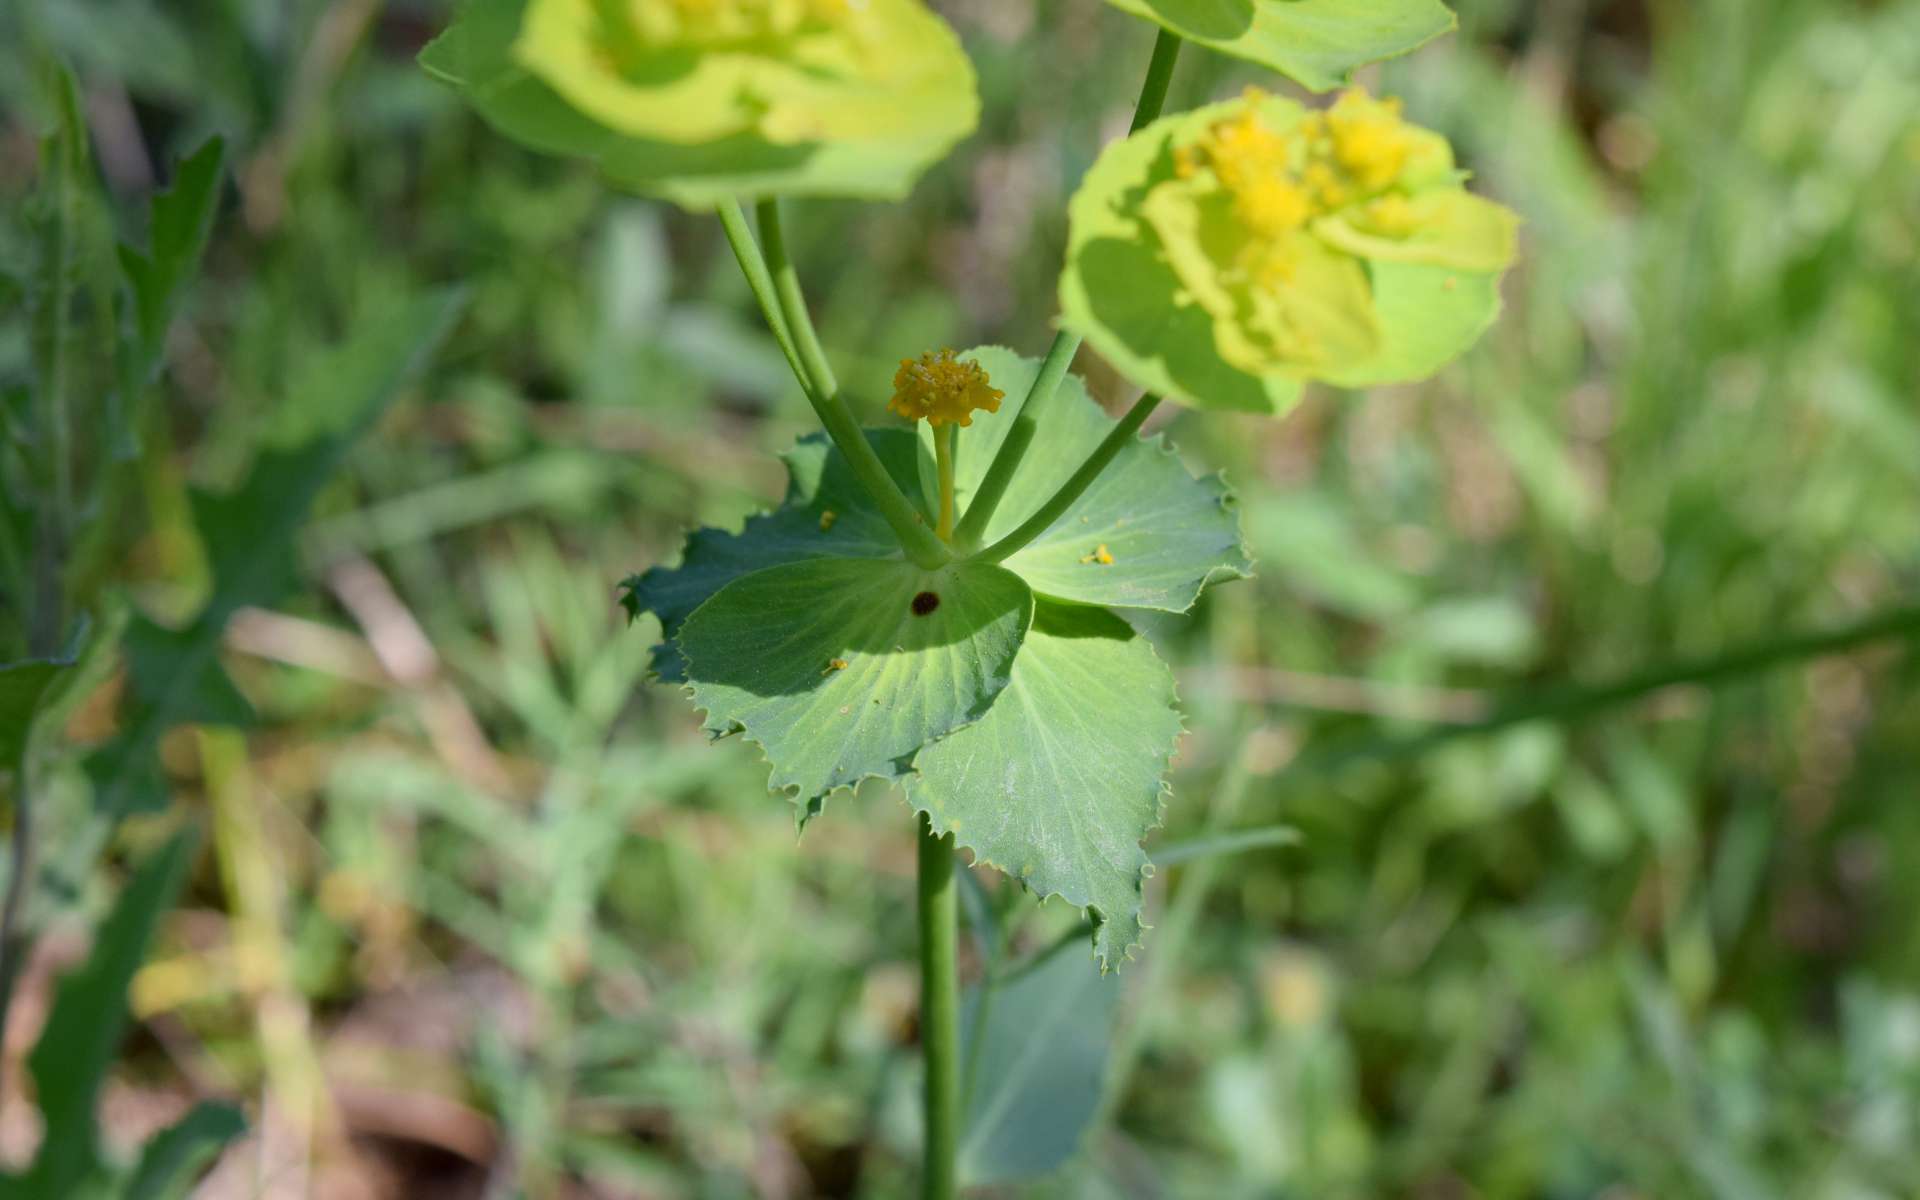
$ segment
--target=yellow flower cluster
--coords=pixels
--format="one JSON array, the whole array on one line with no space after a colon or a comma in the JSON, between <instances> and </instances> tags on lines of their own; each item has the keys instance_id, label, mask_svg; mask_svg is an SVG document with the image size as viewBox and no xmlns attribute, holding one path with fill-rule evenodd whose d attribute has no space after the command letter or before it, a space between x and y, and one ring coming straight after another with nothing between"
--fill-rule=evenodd
<instances>
[{"instance_id":1,"label":"yellow flower cluster","mask_svg":"<svg viewBox=\"0 0 1920 1200\"><path fill-rule=\"evenodd\" d=\"M958 359L951 348L925 354L916 359L902 359L893 381L894 392L888 404L889 410L908 420L926 419L934 427L949 423L970 427L974 410L997 412L1005 393L992 387L988 374L976 363Z\"/></svg>"},{"instance_id":2,"label":"yellow flower cluster","mask_svg":"<svg viewBox=\"0 0 1920 1200\"><path fill-rule=\"evenodd\" d=\"M1305 115L1288 129L1276 130L1263 120L1260 106L1266 93L1250 86L1238 113L1213 125L1196 142L1176 149L1176 175L1185 180L1209 170L1232 200L1234 216L1256 238L1269 243L1306 228L1315 219L1361 205L1369 226L1383 233L1406 232L1411 223L1404 196L1394 193L1417 149L1416 131L1404 122L1398 98L1376 99L1358 88L1344 93L1330 109ZM1264 283L1291 279L1297 256L1268 243L1246 263Z\"/></svg>"},{"instance_id":3,"label":"yellow flower cluster","mask_svg":"<svg viewBox=\"0 0 1920 1200\"><path fill-rule=\"evenodd\" d=\"M850 0L615 0L600 9L617 21L624 16L629 31L643 44L714 43L757 38L790 36L808 27L831 27L843 22L850 14Z\"/></svg>"}]
</instances>

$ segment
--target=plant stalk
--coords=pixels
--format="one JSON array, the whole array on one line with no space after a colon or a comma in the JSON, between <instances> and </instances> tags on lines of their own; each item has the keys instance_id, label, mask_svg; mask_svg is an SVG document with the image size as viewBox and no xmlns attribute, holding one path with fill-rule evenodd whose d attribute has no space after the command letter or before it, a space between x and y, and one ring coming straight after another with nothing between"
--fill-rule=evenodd
<instances>
[{"instance_id":1,"label":"plant stalk","mask_svg":"<svg viewBox=\"0 0 1920 1200\"><path fill-rule=\"evenodd\" d=\"M807 363L808 354L797 340L790 318L803 325L805 341L819 354L796 282L790 290L798 305L791 313L782 305L780 290L738 203L730 200L717 206L723 230L766 322L811 406L861 485L869 493L911 560L929 570L952 560L952 553L927 525L886 470L836 390L820 390ZM776 232L769 242L781 252L782 274L792 274L784 258L784 244ZM817 363L829 385L833 379L822 355Z\"/></svg>"},{"instance_id":2,"label":"plant stalk","mask_svg":"<svg viewBox=\"0 0 1920 1200\"><path fill-rule=\"evenodd\" d=\"M4 901L0 906L0 1044L4 1044L12 1000L28 948L24 924L25 905L35 871L35 845L32 802L30 796L30 751L24 738L14 777L14 825L11 835L9 871Z\"/></svg>"},{"instance_id":3,"label":"plant stalk","mask_svg":"<svg viewBox=\"0 0 1920 1200\"><path fill-rule=\"evenodd\" d=\"M954 535L955 543L963 550L977 549L985 537L987 527L1035 436L1039 417L1046 407L1078 350L1082 339L1063 330L1055 335L1046 357L987 472L980 482Z\"/></svg>"},{"instance_id":4,"label":"plant stalk","mask_svg":"<svg viewBox=\"0 0 1920 1200\"><path fill-rule=\"evenodd\" d=\"M955 543L964 550L978 549L988 525L1033 440L1040 417L1045 412L1083 340L1078 334L1062 329L1055 335L1040 369L955 532ZM1182 40L1168 30L1159 31L1128 133L1136 132L1157 118L1162 111Z\"/></svg>"},{"instance_id":5,"label":"plant stalk","mask_svg":"<svg viewBox=\"0 0 1920 1200\"><path fill-rule=\"evenodd\" d=\"M944 541L951 541L954 533L954 471L953 450L955 435L955 425L949 422L937 427L933 432L939 491L939 508L937 534Z\"/></svg>"},{"instance_id":6,"label":"plant stalk","mask_svg":"<svg viewBox=\"0 0 1920 1200\"><path fill-rule=\"evenodd\" d=\"M1085 491L1119 452L1132 441L1141 426L1162 400L1158 395L1146 394L1139 399L1080 466L1032 516L1000 540L971 556L974 560L997 563L1015 554L1050 528Z\"/></svg>"},{"instance_id":7,"label":"plant stalk","mask_svg":"<svg viewBox=\"0 0 1920 1200\"><path fill-rule=\"evenodd\" d=\"M951 1200L957 1194L956 1163L961 1114L957 968L958 909L953 836L933 834L929 817L920 815L918 837L918 914L922 993L920 1026L925 1060L925 1138L922 1195L925 1200Z\"/></svg>"},{"instance_id":8,"label":"plant stalk","mask_svg":"<svg viewBox=\"0 0 1920 1200\"><path fill-rule=\"evenodd\" d=\"M777 200L769 198L756 204L757 222L766 257L772 272L779 306L796 344L809 378L817 392L827 396L838 395L838 384L814 327L795 268L785 246L783 229Z\"/></svg>"},{"instance_id":9,"label":"plant stalk","mask_svg":"<svg viewBox=\"0 0 1920 1200\"><path fill-rule=\"evenodd\" d=\"M1137 132L1159 117L1164 105L1181 45L1179 36L1162 28L1158 33L1130 127L1129 134Z\"/></svg>"}]
</instances>

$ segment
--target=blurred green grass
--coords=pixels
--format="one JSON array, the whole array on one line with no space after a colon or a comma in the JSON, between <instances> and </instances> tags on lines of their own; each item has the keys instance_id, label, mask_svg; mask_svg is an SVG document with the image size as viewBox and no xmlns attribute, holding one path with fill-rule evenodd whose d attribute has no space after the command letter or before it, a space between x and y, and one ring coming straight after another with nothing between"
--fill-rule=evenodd
<instances>
[{"instance_id":1,"label":"blurred green grass","mask_svg":"<svg viewBox=\"0 0 1920 1200\"><path fill-rule=\"evenodd\" d=\"M1124 1062L1108 1124L1042 1196L1859 1197L1909 1196L1920 1159L1920 668L1899 639L1594 711L1302 770L1329 747L1387 744L1482 712L1912 605L1920 581L1920 9L1914 0L1464 4L1462 33L1379 74L1529 225L1504 317L1479 350L1432 384L1357 396L1319 393L1284 423L1174 417L1172 437L1237 486L1260 576L1151 631L1181 670L1190 723L1164 843L1212 830L1289 823L1301 842L1172 868L1152 889L1158 925L1122 1003ZM230 1154L207 1193L300 1176L383 1195L904 1195L911 1182L911 833L884 789L840 799L800 843L748 748L705 744L678 693L642 682L650 628L623 628L611 583L672 554L688 524L734 522L778 493L775 453L810 423L709 219L610 194L578 167L526 156L479 125L409 63L445 12L427 3L65 0L39 8L51 40L78 66L109 187L130 208L173 154L225 132L241 168L172 364L162 439L143 467L151 530L123 571L143 607L179 612L206 583L180 488L234 480L265 444L326 422L355 347L432 284L470 283L472 311L426 382L359 449L300 541L307 591L231 634L230 665L265 720L247 739L259 830L276 868L287 977L265 990L237 951L239 915L208 865L137 996L148 1031L119 1081L128 1141L148 1104L207 1090L264 1099L263 1135ZM1069 191L1124 114L1151 35L1092 0L1033 7L951 2L989 98L982 131L899 207L805 204L791 237L835 363L872 419L895 358L943 344L1045 345ZM278 1002L303 1011L347 1138L292 1149L259 1012ZM0 36L7 204L32 157L24 40ZM1235 92L1251 73L1190 53L1173 85L1176 104ZM1028 949L1073 927L983 877ZM207 807L202 754L168 744L180 804ZM1083 355L1096 394L1124 400L1114 376Z\"/></svg>"}]
</instances>

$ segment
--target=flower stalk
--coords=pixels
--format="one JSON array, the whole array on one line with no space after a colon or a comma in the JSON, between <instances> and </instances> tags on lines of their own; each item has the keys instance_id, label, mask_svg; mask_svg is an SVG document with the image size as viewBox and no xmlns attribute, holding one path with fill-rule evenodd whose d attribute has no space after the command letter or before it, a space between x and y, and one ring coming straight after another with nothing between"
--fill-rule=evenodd
<instances>
[{"instance_id":1,"label":"flower stalk","mask_svg":"<svg viewBox=\"0 0 1920 1200\"><path fill-rule=\"evenodd\" d=\"M739 203L729 200L717 206L723 230L767 324L809 402L862 487L869 493L910 559L927 570L943 565L954 557L946 544L931 531L884 467L834 386L826 391L815 382L817 370L822 382L833 385L833 376L820 350L780 234L777 211L772 211L769 240L780 274L793 280L784 295L748 226Z\"/></svg>"},{"instance_id":2,"label":"flower stalk","mask_svg":"<svg viewBox=\"0 0 1920 1200\"><path fill-rule=\"evenodd\" d=\"M957 965L958 912L953 835L934 835L929 818L923 814L918 821L918 912L922 997L920 1024L925 1066L925 1140L922 1189L924 1200L949 1200L957 1194L956 1166L961 1114Z\"/></svg>"},{"instance_id":3,"label":"flower stalk","mask_svg":"<svg viewBox=\"0 0 1920 1200\"><path fill-rule=\"evenodd\" d=\"M939 508L937 534L944 541L951 542L954 534L954 451L955 425L944 424L936 428L934 436L939 494Z\"/></svg>"},{"instance_id":4,"label":"flower stalk","mask_svg":"<svg viewBox=\"0 0 1920 1200\"><path fill-rule=\"evenodd\" d=\"M1066 482L1021 525L991 545L970 557L974 560L996 564L1013 555L1044 533L1073 505L1120 451L1135 437L1141 427L1162 400L1157 394L1146 394L1139 399Z\"/></svg>"},{"instance_id":5,"label":"flower stalk","mask_svg":"<svg viewBox=\"0 0 1920 1200\"><path fill-rule=\"evenodd\" d=\"M1033 440L1040 417L1044 413L1081 344L1081 336L1063 329L1055 335L1041 368L1022 403L1002 444L955 531L955 543L964 551L978 548L992 517ZM1135 133L1159 117L1164 105L1182 41L1178 36L1164 29L1158 33L1128 133Z\"/></svg>"}]
</instances>

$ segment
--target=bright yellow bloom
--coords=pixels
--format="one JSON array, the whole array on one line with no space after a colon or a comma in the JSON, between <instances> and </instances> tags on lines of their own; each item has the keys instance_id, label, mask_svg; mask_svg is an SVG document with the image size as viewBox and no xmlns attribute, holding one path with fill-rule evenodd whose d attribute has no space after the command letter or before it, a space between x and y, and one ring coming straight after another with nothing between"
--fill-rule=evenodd
<instances>
[{"instance_id":1,"label":"bright yellow bloom","mask_svg":"<svg viewBox=\"0 0 1920 1200\"><path fill-rule=\"evenodd\" d=\"M909 420L926 419L934 428L949 423L970 427L974 410L997 412L1005 393L990 386L989 376L977 363L958 359L951 348L925 354L916 359L902 359L893 381L894 391L888 406L891 411Z\"/></svg>"},{"instance_id":2,"label":"bright yellow bloom","mask_svg":"<svg viewBox=\"0 0 1920 1200\"><path fill-rule=\"evenodd\" d=\"M974 122L976 110L970 66L949 28L919 0L497 0L525 6L511 54L513 61L594 124L635 141L704 148L690 157L663 151L656 163L650 147L598 146L589 134L566 135L601 161L645 175L744 176L748 181L729 191L762 194L770 171L799 186L835 175L858 195L871 186L883 194L899 186L896 163L908 174ZM813 147L809 153L782 154L776 147ZM565 128L544 118L526 128Z\"/></svg>"},{"instance_id":3,"label":"bright yellow bloom","mask_svg":"<svg viewBox=\"0 0 1920 1200\"><path fill-rule=\"evenodd\" d=\"M622 29L644 44L657 47L680 43L711 44L755 38L790 37L810 28L830 28L844 23L850 14L849 0L604 0L598 7L611 28Z\"/></svg>"},{"instance_id":4,"label":"bright yellow bloom","mask_svg":"<svg viewBox=\"0 0 1920 1200\"><path fill-rule=\"evenodd\" d=\"M1324 116L1334 159L1364 189L1371 192L1388 187L1398 180L1414 149L1412 131L1402 118L1402 107L1399 98L1376 99L1355 88L1343 94Z\"/></svg>"},{"instance_id":5,"label":"bright yellow bloom","mask_svg":"<svg viewBox=\"0 0 1920 1200\"><path fill-rule=\"evenodd\" d=\"M1254 237L1272 239L1304 228L1309 222L1398 187L1418 147L1418 132L1403 121L1398 98L1379 100L1356 88L1347 92L1325 113L1311 113L1286 129L1273 129L1262 117L1261 106L1267 94L1250 86L1244 94L1244 106L1234 115L1212 125L1195 144L1178 148L1175 174L1187 181L1208 170L1232 198L1235 217ZM1390 223L1382 212L1374 223L1384 231Z\"/></svg>"},{"instance_id":6,"label":"bright yellow bloom","mask_svg":"<svg viewBox=\"0 0 1920 1200\"><path fill-rule=\"evenodd\" d=\"M1498 307L1498 276L1515 258L1517 216L1468 190L1445 137L1405 121L1399 104L1352 89L1320 110L1250 88L1242 97L1156 122L1108 148L1090 170L1070 209L1068 265L1061 282L1062 324L1083 335L1137 385L1197 406L1261 411L1285 407L1308 380L1357 387L1425 378L1472 343Z\"/></svg>"},{"instance_id":7,"label":"bright yellow bloom","mask_svg":"<svg viewBox=\"0 0 1920 1200\"><path fill-rule=\"evenodd\" d=\"M1400 102L1350 89L1324 112L1306 112L1250 87L1241 100L1174 149L1174 178L1153 188L1141 207L1188 296L1214 317L1217 348L1227 362L1251 373L1311 371L1375 354L1381 333L1363 258L1389 258L1496 270L1511 257L1511 221L1505 211L1464 194L1444 139L1403 121Z\"/></svg>"}]
</instances>

